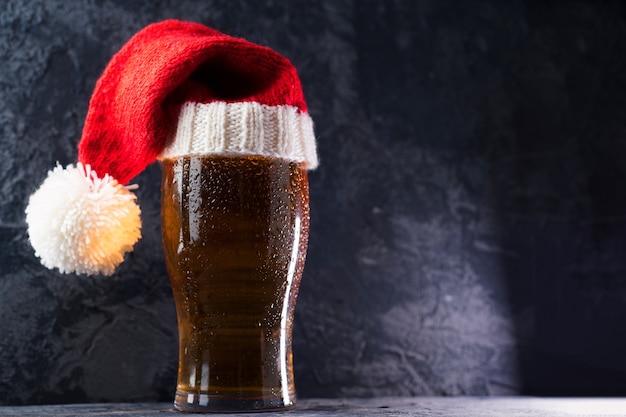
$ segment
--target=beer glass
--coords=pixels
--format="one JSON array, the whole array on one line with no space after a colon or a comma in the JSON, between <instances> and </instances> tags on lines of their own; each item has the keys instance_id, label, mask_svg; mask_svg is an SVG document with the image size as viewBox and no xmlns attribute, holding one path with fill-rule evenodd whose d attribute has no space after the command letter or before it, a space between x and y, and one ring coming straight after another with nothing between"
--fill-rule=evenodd
<instances>
[{"instance_id":1,"label":"beer glass","mask_svg":"<svg viewBox=\"0 0 626 417\"><path fill-rule=\"evenodd\" d=\"M166 261L176 306L179 334L178 378L175 399L176 410L193 412L228 412L290 409L295 403L292 354L292 331L294 310L305 259L309 226L309 195L307 173L302 165L284 159L254 155L191 155L162 160L162 232Z\"/></svg>"}]
</instances>

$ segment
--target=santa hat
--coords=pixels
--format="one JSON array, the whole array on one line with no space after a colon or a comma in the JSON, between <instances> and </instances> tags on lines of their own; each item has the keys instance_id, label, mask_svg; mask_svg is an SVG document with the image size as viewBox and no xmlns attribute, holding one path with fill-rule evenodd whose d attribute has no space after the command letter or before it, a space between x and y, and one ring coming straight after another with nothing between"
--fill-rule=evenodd
<instances>
[{"instance_id":1,"label":"santa hat","mask_svg":"<svg viewBox=\"0 0 626 417\"><path fill-rule=\"evenodd\" d=\"M308 169L317 167L317 158L313 128L296 70L286 58L268 48L226 35L196 23L169 20L148 26L133 36L111 60L98 81L91 99L78 151L78 165L58 166L51 170L41 186L30 198L26 212L30 241L44 266L66 272L111 274L141 237L140 211L128 182L157 159L204 154L252 154L276 157L298 162Z\"/></svg>"}]
</instances>

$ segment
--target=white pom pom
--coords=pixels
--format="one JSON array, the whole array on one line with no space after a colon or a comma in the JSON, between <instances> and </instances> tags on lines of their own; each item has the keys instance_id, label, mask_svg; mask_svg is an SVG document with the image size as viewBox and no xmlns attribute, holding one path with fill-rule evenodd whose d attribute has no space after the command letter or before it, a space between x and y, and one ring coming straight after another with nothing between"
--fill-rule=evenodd
<instances>
[{"instance_id":1,"label":"white pom pom","mask_svg":"<svg viewBox=\"0 0 626 417\"><path fill-rule=\"evenodd\" d=\"M135 195L107 174L103 178L99 178L89 165L78 163L76 167L69 165L64 169L59 165L50 171L39 189L31 196L26 211L26 219L30 241L43 265L51 269L56 268L65 273L94 274L101 273L109 276L123 260L126 252L130 251L141 236L140 210L135 201Z\"/></svg>"}]
</instances>

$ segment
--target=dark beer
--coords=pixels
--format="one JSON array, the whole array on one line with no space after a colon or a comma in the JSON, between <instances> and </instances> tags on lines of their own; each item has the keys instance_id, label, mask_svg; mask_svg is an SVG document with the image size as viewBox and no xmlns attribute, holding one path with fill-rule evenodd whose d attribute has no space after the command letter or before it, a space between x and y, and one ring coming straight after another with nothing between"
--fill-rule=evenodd
<instances>
[{"instance_id":1,"label":"dark beer","mask_svg":"<svg viewBox=\"0 0 626 417\"><path fill-rule=\"evenodd\" d=\"M177 310L179 334L179 366L175 406L182 411L258 410L288 408L294 404L295 396L293 377L291 342L294 309L305 258L309 226L308 180L306 170L294 162L264 156L225 156L205 155L184 157L162 161L162 221L165 256Z\"/></svg>"}]
</instances>

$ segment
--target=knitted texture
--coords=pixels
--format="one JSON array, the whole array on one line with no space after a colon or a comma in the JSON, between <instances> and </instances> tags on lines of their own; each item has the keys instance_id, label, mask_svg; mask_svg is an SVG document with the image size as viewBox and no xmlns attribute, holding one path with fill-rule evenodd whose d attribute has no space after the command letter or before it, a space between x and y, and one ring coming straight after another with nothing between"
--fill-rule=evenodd
<instances>
[{"instance_id":1,"label":"knitted texture","mask_svg":"<svg viewBox=\"0 0 626 417\"><path fill-rule=\"evenodd\" d=\"M177 127L169 144L159 158L164 159L186 155L219 153L234 154L251 154L278 157L303 163L306 168L313 169L318 165L312 121L307 113L302 113L294 106L270 106L253 102L230 103L216 102L206 104L186 102L181 109Z\"/></svg>"},{"instance_id":2,"label":"knitted texture","mask_svg":"<svg viewBox=\"0 0 626 417\"><path fill-rule=\"evenodd\" d=\"M96 85L90 104L79 147L78 161L89 165L101 176L108 173L124 185L161 154L177 124L181 107L185 102L204 103L235 103L252 102L268 106L292 106L297 113L306 114L307 110L297 72L287 59L268 48L253 44L245 40L228 36L199 24L171 20L148 26L133 36L111 60Z\"/></svg>"},{"instance_id":3,"label":"knitted texture","mask_svg":"<svg viewBox=\"0 0 626 417\"><path fill-rule=\"evenodd\" d=\"M257 154L295 160L310 169L318 166L312 125L296 70L287 59L268 48L225 35L199 24L169 20L148 26L132 37L110 61L94 89L78 149L78 164L55 168L30 200L26 211L29 237L37 255L45 266L65 272L111 274L140 238L140 212L129 187L122 187L159 157L164 158L195 154Z\"/></svg>"}]
</instances>

